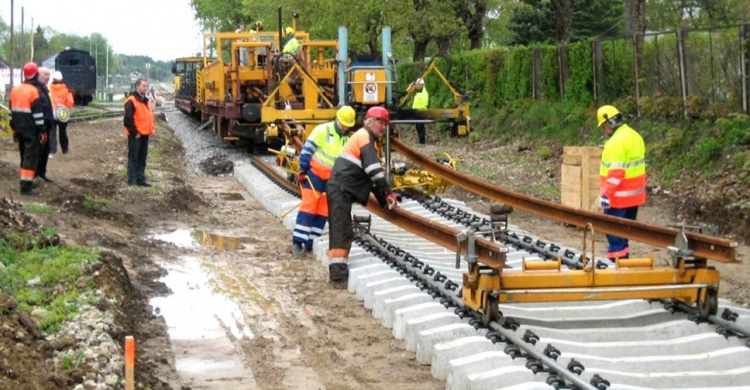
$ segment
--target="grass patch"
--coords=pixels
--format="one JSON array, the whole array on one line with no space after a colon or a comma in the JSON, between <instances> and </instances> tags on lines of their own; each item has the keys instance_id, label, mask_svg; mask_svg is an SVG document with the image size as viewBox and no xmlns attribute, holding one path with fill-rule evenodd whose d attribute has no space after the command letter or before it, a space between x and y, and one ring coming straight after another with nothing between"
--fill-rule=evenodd
<instances>
[{"instance_id":1,"label":"grass patch","mask_svg":"<svg viewBox=\"0 0 750 390\"><path fill-rule=\"evenodd\" d=\"M61 323L76 316L83 292L94 290L95 286L92 276L85 274L88 267L98 261L99 252L93 248L75 246L36 248L29 250L15 249L21 247L30 247L33 243L28 237L16 236L13 241L25 241L28 245L13 245L14 243L0 240L0 261L6 268L0 275L0 290L14 297L20 309L29 313L37 306L47 311L38 324L44 332L51 333L58 331Z\"/></svg>"},{"instance_id":2,"label":"grass patch","mask_svg":"<svg viewBox=\"0 0 750 390\"><path fill-rule=\"evenodd\" d=\"M23 206L23 210L33 214L44 215L48 215L57 214L59 211L45 204L37 203L35 204L26 204Z\"/></svg>"},{"instance_id":3,"label":"grass patch","mask_svg":"<svg viewBox=\"0 0 750 390\"><path fill-rule=\"evenodd\" d=\"M83 200L83 206L90 209L98 209L106 207L112 205L112 200L104 197L92 197L86 194Z\"/></svg>"}]
</instances>

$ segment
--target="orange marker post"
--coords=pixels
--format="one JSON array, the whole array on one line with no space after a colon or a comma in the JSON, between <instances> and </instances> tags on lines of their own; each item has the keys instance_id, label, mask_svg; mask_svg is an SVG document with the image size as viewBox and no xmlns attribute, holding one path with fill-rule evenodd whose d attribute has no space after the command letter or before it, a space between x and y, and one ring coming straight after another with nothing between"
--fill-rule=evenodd
<instances>
[{"instance_id":1,"label":"orange marker post","mask_svg":"<svg viewBox=\"0 0 750 390\"><path fill-rule=\"evenodd\" d=\"M134 374L135 352L135 339L131 336L126 336L125 341L125 390L135 390Z\"/></svg>"}]
</instances>

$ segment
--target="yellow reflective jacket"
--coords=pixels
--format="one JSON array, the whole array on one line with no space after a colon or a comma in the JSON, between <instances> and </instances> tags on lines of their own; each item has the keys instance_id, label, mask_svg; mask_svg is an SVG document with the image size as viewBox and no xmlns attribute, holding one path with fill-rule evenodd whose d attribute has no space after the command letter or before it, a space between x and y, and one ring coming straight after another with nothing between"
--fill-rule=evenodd
<instances>
[{"instance_id":1,"label":"yellow reflective jacket","mask_svg":"<svg viewBox=\"0 0 750 390\"><path fill-rule=\"evenodd\" d=\"M429 95L426 87L422 87L422 90L416 93L413 100L412 109L418 110L422 110L426 109L429 105Z\"/></svg>"},{"instance_id":2,"label":"yellow reflective jacket","mask_svg":"<svg viewBox=\"0 0 750 390\"><path fill-rule=\"evenodd\" d=\"M634 130L625 124L615 130L604 146L600 168L599 181L602 194L610 198L611 208L625 208L644 204L646 200L646 179L645 146L642 137Z\"/></svg>"}]
</instances>

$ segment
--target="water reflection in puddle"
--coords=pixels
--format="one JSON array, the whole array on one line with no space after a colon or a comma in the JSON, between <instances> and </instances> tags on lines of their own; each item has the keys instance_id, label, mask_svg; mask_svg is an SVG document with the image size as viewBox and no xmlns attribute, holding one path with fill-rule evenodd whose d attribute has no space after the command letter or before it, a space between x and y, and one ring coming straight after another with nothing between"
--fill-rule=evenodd
<instances>
[{"instance_id":1,"label":"water reflection in puddle","mask_svg":"<svg viewBox=\"0 0 750 390\"><path fill-rule=\"evenodd\" d=\"M246 324L238 305L222 294L213 294L211 287L211 281L207 274L202 270L197 259L193 257L185 257L182 264L173 264L166 267L168 274L159 280L168 286L174 293L168 296L152 298L150 302L156 313L163 315L167 324L171 339L193 340L225 337L225 329L229 330L236 339L249 338L254 338L254 334Z\"/></svg>"},{"instance_id":2,"label":"water reflection in puddle","mask_svg":"<svg viewBox=\"0 0 750 390\"><path fill-rule=\"evenodd\" d=\"M230 251L243 249L248 245L256 241L249 237L240 237L224 235L203 230L198 230L178 229L172 232L163 234L157 234L153 236L154 239L170 243L183 248L192 248L200 246L212 246L219 249Z\"/></svg>"}]
</instances>

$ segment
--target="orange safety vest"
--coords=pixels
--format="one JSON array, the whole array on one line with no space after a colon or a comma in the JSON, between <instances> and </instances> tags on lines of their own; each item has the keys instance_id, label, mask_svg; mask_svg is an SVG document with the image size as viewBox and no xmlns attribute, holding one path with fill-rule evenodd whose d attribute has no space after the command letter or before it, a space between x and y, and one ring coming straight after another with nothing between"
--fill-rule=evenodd
<instances>
[{"instance_id":1,"label":"orange safety vest","mask_svg":"<svg viewBox=\"0 0 750 390\"><path fill-rule=\"evenodd\" d=\"M37 87L27 82L25 82L13 88L10 94L11 118L14 132L39 132L44 131L44 121L42 107L41 96Z\"/></svg>"},{"instance_id":2,"label":"orange safety vest","mask_svg":"<svg viewBox=\"0 0 750 390\"><path fill-rule=\"evenodd\" d=\"M52 98L53 108L60 106L64 106L69 108L73 108L74 104L74 99L71 92L68 89L65 84L61 83L52 83L50 86L50 94Z\"/></svg>"},{"instance_id":3,"label":"orange safety vest","mask_svg":"<svg viewBox=\"0 0 750 390\"><path fill-rule=\"evenodd\" d=\"M125 101L125 105L129 101L133 102L135 110L133 117L134 124L138 133L143 136L149 136L154 134L155 130L153 109L150 101L146 104L139 100L133 95L131 93ZM129 130L124 127L124 133L129 136Z\"/></svg>"}]
</instances>

